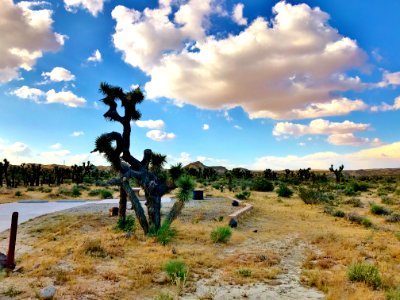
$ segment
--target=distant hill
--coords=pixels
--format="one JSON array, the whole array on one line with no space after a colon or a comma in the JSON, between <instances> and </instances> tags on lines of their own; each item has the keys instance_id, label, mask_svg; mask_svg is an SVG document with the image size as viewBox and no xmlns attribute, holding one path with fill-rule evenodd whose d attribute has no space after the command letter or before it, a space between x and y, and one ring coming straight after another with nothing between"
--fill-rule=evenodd
<instances>
[{"instance_id":1,"label":"distant hill","mask_svg":"<svg viewBox=\"0 0 400 300\"><path fill-rule=\"evenodd\" d=\"M202 163L203 162L198 161L190 163L182 168L187 169L194 169L199 170L199 169L203 170L207 168L209 168L213 169L220 175L224 174L227 170L228 169L223 166L207 166Z\"/></svg>"}]
</instances>

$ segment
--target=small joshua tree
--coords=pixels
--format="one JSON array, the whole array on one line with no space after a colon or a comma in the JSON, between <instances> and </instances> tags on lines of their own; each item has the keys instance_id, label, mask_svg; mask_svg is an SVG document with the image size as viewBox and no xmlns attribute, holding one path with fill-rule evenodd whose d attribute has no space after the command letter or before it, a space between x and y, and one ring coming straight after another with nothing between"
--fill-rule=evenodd
<instances>
[{"instance_id":1,"label":"small joshua tree","mask_svg":"<svg viewBox=\"0 0 400 300\"><path fill-rule=\"evenodd\" d=\"M149 233L149 229L157 231L160 229L161 221L161 197L171 190L172 186L168 184L166 174L162 171L162 166L165 162L165 156L155 153L149 149L144 150L143 157L141 161L132 156L130 152L131 122L140 119L141 114L135 106L139 104L145 99L139 87L126 93L119 87L112 86L106 83L101 83L100 92L105 96L101 101L110 108L103 116L109 121L118 122L123 126L123 130L122 134L117 132L104 133L96 139L95 148L92 152L97 151L105 155L106 159L110 162L113 168L119 172L120 178L111 181L120 185L120 209L122 213L120 217L125 218L126 203L128 198L131 202L137 218L145 234ZM174 204L166 218L165 222L171 223L177 217L184 206L184 202L188 199L188 195L193 188L193 184L182 184L180 193L183 195ZM135 178L137 182L143 189L145 193L147 212L147 217L136 195L133 191L129 183L129 178ZM125 114L121 116L117 109L117 101L120 101Z\"/></svg>"},{"instance_id":2,"label":"small joshua tree","mask_svg":"<svg viewBox=\"0 0 400 300\"><path fill-rule=\"evenodd\" d=\"M336 182L339 183L340 183L341 180L343 176L342 172L344 168L343 163L338 169L334 169L333 167L333 163L329 169L329 171L334 173L335 174Z\"/></svg>"}]
</instances>

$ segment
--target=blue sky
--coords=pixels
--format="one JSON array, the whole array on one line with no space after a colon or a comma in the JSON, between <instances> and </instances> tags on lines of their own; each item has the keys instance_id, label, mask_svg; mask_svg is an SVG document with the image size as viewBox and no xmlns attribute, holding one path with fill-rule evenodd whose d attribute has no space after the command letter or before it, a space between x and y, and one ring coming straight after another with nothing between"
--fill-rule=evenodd
<instances>
[{"instance_id":1,"label":"blue sky","mask_svg":"<svg viewBox=\"0 0 400 300\"><path fill-rule=\"evenodd\" d=\"M325 169L332 164L344 164L346 169L400 167L399 111L400 107L400 37L399 0L365 2L360 0L302 1L164 0L156 1L112 1L94 0L24 1L0 0L0 65L0 159L5 158L17 165L23 162L71 164L89 160L96 164L104 164L104 158L91 152L96 137L102 133L121 129L119 125L105 121L102 116L106 109L100 101L99 84L104 81L128 90L139 85L147 97L141 106L142 120L132 126L132 152L140 158L144 149L149 148L167 155L169 164L184 163L199 160L208 165L223 165L229 168L241 166L253 169L296 169L306 167Z\"/></svg>"}]
</instances>

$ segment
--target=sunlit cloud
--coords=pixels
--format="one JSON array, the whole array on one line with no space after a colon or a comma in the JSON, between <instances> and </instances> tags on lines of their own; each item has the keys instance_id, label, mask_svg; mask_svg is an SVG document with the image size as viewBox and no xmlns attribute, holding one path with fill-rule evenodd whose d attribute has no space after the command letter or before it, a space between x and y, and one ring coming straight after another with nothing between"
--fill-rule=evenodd
<instances>
[{"instance_id":1,"label":"sunlit cloud","mask_svg":"<svg viewBox=\"0 0 400 300\"><path fill-rule=\"evenodd\" d=\"M176 139L176 135L173 133L169 133L159 130L152 130L148 132L147 131L146 136L149 138L155 141L160 142Z\"/></svg>"}]
</instances>

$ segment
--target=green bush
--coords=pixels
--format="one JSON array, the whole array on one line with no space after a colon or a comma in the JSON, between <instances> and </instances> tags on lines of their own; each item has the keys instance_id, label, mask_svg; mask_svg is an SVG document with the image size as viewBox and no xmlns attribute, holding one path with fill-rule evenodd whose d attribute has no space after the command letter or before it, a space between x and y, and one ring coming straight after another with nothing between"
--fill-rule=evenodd
<instances>
[{"instance_id":1,"label":"green bush","mask_svg":"<svg viewBox=\"0 0 400 300\"><path fill-rule=\"evenodd\" d=\"M93 189L95 190L90 190L88 193L89 196L94 196L92 197L100 195L100 193L101 189Z\"/></svg>"},{"instance_id":2,"label":"green bush","mask_svg":"<svg viewBox=\"0 0 400 300\"><path fill-rule=\"evenodd\" d=\"M348 214L347 215L347 219L352 222L362 225L366 227L371 227L373 224L368 218L361 216L356 213L350 213Z\"/></svg>"},{"instance_id":3,"label":"green bush","mask_svg":"<svg viewBox=\"0 0 400 300\"><path fill-rule=\"evenodd\" d=\"M293 191L286 185L287 184L281 183L278 188L277 191L278 196L282 197L289 198L293 195Z\"/></svg>"},{"instance_id":4,"label":"green bush","mask_svg":"<svg viewBox=\"0 0 400 300\"><path fill-rule=\"evenodd\" d=\"M363 207L363 205L362 201L358 198L352 198L347 200L343 203L346 204L348 204L353 206L354 207Z\"/></svg>"},{"instance_id":5,"label":"green bush","mask_svg":"<svg viewBox=\"0 0 400 300\"><path fill-rule=\"evenodd\" d=\"M186 280L188 275L188 268L186 264L182 261L173 259L168 261L164 264L163 269L167 274L167 275L173 282L178 283L182 282L183 284Z\"/></svg>"},{"instance_id":6,"label":"green bush","mask_svg":"<svg viewBox=\"0 0 400 300\"><path fill-rule=\"evenodd\" d=\"M252 186L252 190L256 191L265 192L270 192L274 190L274 186L272 182L264 178L257 178L253 180Z\"/></svg>"},{"instance_id":7,"label":"green bush","mask_svg":"<svg viewBox=\"0 0 400 300\"><path fill-rule=\"evenodd\" d=\"M391 212L386 208L382 206L376 204L372 204L370 208L371 213L378 215L389 215Z\"/></svg>"},{"instance_id":8,"label":"green bush","mask_svg":"<svg viewBox=\"0 0 400 300\"><path fill-rule=\"evenodd\" d=\"M253 272L249 269L245 268L239 268L237 271L238 274L244 277L251 277L252 273Z\"/></svg>"},{"instance_id":9,"label":"green bush","mask_svg":"<svg viewBox=\"0 0 400 300\"><path fill-rule=\"evenodd\" d=\"M179 201L181 201L185 202L191 199L193 193L194 185L195 185L193 180L191 176L187 175L182 175L184 176L179 177L176 183L179 189L178 190L177 197Z\"/></svg>"},{"instance_id":10,"label":"green bush","mask_svg":"<svg viewBox=\"0 0 400 300\"><path fill-rule=\"evenodd\" d=\"M164 222L161 226L156 235L155 236L156 240L161 244L165 246L166 245L170 243L173 238L177 235L177 232L175 228L171 227L170 223L166 222Z\"/></svg>"},{"instance_id":11,"label":"green bush","mask_svg":"<svg viewBox=\"0 0 400 300\"><path fill-rule=\"evenodd\" d=\"M129 215L127 216L126 217L124 221L124 219L120 217L117 222L116 229L119 230L126 232L131 232L135 231L136 228L135 219L133 216Z\"/></svg>"},{"instance_id":12,"label":"green bush","mask_svg":"<svg viewBox=\"0 0 400 300\"><path fill-rule=\"evenodd\" d=\"M74 197L79 197L81 194L80 187L78 186L74 186L71 190L71 196Z\"/></svg>"},{"instance_id":13,"label":"green bush","mask_svg":"<svg viewBox=\"0 0 400 300\"><path fill-rule=\"evenodd\" d=\"M215 243L227 243L231 237L232 233L232 229L228 226L219 226L212 230L212 231L210 236L212 241Z\"/></svg>"},{"instance_id":14,"label":"green bush","mask_svg":"<svg viewBox=\"0 0 400 300\"><path fill-rule=\"evenodd\" d=\"M102 189L100 192L101 199L109 199L113 198L113 196L112 192L106 189Z\"/></svg>"},{"instance_id":15,"label":"green bush","mask_svg":"<svg viewBox=\"0 0 400 300\"><path fill-rule=\"evenodd\" d=\"M332 206L325 206L324 208L324 212L335 217L337 217L342 218L346 216L345 212L341 211L342 210L337 210Z\"/></svg>"},{"instance_id":16,"label":"green bush","mask_svg":"<svg viewBox=\"0 0 400 300\"><path fill-rule=\"evenodd\" d=\"M382 284L382 280L380 276L379 271L377 267L373 265L364 263L356 263L349 266L347 271L348 279L351 281L363 282L372 287L375 289L379 288Z\"/></svg>"},{"instance_id":17,"label":"green bush","mask_svg":"<svg viewBox=\"0 0 400 300\"><path fill-rule=\"evenodd\" d=\"M20 191L16 191L15 194L15 196L19 197L22 196L22 192Z\"/></svg>"},{"instance_id":18,"label":"green bush","mask_svg":"<svg viewBox=\"0 0 400 300\"><path fill-rule=\"evenodd\" d=\"M308 188L300 187L299 191L299 195L303 202L307 204L316 204L324 202L328 202L332 200L328 195L321 191L317 189L313 188Z\"/></svg>"},{"instance_id":19,"label":"green bush","mask_svg":"<svg viewBox=\"0 0 400 300\"><path fill-rule=\"evenodd\" d=\"M170 295L166 293L160 292L160 293L155 296L154 296L153 300L174 300L174 298Z\"/></svg>"},{"instance_id":20,"label":"green bush","mask_svg":"<svg viewBox=\"0 0 400 300\"><path fill-rule=\"evenodd\" d=\"M26 188L28 189L26 190L27 192L31 191L35 191L35 188L30 186Z\"/></svg>"},{"instance_id":21,"label":"green bush","mask_svg":"<svg viewBox=\"0 0 400 300\"><path fill-rule=\"evenodd\" d=\"M252 192L247 191L243 191L241 192L240 192L236 194L235 195L236 198L240 200L246 200L250 197L251 193Z\"/></svg>"}]
</instances>

